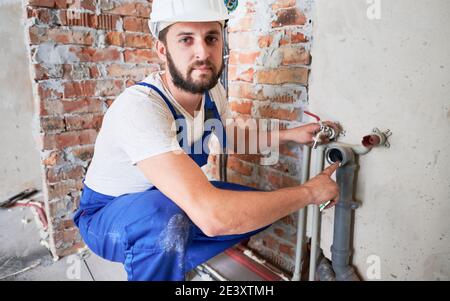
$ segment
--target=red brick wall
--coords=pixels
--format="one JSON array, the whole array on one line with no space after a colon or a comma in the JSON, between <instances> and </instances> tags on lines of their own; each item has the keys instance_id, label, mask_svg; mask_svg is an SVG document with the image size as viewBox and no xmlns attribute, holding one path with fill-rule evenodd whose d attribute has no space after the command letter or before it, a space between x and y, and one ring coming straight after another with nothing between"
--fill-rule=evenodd
<instances>
[{"instance_id":1,"label":"red brick wall","mask_svg":"<svg viewBox=\"0 0 450 301\"><path fill-rule=\"evenodd\" d=\"M26 13L32 74L41 135L40 145L44 174L47 213L50 218L50 245L52 251L57 257L72 253L83 246L79 235L71 220L71 215L78 206L83 177L92 157L95 139L101 125L103 114L114 99L124 88L143 78L147 74L162 67L151 47L153 42L146 24L152 2L144 0L27 0ZM283 127L296 125L302 118L302 109L307 103L307 87L310 59L309 51L310 43L309 35L310 27L308 12L310 1L306 0L241 0L238 8L229 24L229 87L230 105L236 116L279 119ZM267 190L299 184L301 149L296 145L281 147L279 164L267 167L259 166L259 155L236 155L229 158L228 177L231 182L241 183ZM293 263L296 219L294 215L285 218L267 231L251 240L250 246L284 269L291 270Z\"/></svg>"},{"instance_id":2,"label":"red brick wall","mask_svg":"<svg viewBox=\"0 0 450 301\"><path fill-rule=\"evenodd\" d=\"M229 46L230 50L229 67L229 98L231 107L235 115L263 119L271 118L280 120L281 127L296 126L302 119L302 112L307 103L307 85L311 58L309 53L311 24L309 20L311 1L303 0L240 0L238 8L229 24ZM301 148L297 145L289 145L280 148L280 161L274 166L260 166L258 155L235 155L229 158L228 169L228 179L232 182L240 183L266 190L270 190L299 184L301 163ZM292 271L295 256L296 226L296 214L283 219L263 233L251 239L249 246L286 271Z\"/></svg>"},{"instance_id":3,"label":"red brick wall","mask_svg":"<svg viewBox=\"0 0 450 301\"><path fill-rule=\"evenodd\" d=\"M144 0L129 1L119 0L28 0L26 8L27 29L36 106L38 109L40 133L40 146L44 175L44 190L46 197L46 208L50 221L50 246L54 255L61 256L72 253L83 245L77 230L71 220L71 215L78 206L83 177L93 155L94 143L106 109L124 88L143 78L146 74L161 68L152 47L153 42L146 23L150 14L151 2Z\"/></svg>"}]
</instances>

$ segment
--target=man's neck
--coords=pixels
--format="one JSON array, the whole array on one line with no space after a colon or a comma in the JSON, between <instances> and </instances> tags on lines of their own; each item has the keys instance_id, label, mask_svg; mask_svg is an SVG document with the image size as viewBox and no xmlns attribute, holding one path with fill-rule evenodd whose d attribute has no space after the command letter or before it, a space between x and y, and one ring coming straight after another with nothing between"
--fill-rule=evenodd
<instances>
[{"instance_id":1,"label":"man's neck","mask_svg":"<svg viewBox=\"0 0 450 301\"><path fill-rule=\"evenodd\" d=\"M176 100L191 116L195 117L195 111L199 110L199 107L201 104L203 94L195 94L187 92L175 86L170 75L166 70L162 77L163 82L165 86Z\"/></svg>"}]
</instances>

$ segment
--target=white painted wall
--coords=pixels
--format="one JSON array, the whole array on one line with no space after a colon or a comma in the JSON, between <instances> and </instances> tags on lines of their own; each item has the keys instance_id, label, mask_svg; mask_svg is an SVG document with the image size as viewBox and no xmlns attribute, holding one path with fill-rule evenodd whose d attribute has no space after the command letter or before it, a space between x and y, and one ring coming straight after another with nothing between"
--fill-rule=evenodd
<instances>
[{"instance_id":1,"label":"white painted wall","mask_svg":"<svg viewBox=\"0 0 450 301\"><path fill-rule=\"evenodd\" d=\"M328 119L341 121L348 134L341 141L357 144L362 136L370 132L375 127L392 129L391 149L377 149L361 159L356 196L362 203L355 216L354 253L353 262L363 277L368 280L367 271L373 264L367 263L369 256L374 255L380 259L381 280L450 280L450 43L450 0L381 0L381 20L371 20L367 17L368 3L378 1L354 0L316 0L312 70L310 86L310 100L311 110ZM328 257L332 238L333 209L323 215L322 246Z\"/></svg>"},{"instance_id":2,"label":"white painted wall","mask_svg":"<svg viewBox=\"0 0 450 301\"><path fill-rule=\"evenodd\" d=\"M0 113L0 201L29 187L41 188L41 173L39 153L32 134L33 106L32 90L29 73L29 60L27 54L21 4L21 0L0 0Z\"/></svg>"}]
</instances>

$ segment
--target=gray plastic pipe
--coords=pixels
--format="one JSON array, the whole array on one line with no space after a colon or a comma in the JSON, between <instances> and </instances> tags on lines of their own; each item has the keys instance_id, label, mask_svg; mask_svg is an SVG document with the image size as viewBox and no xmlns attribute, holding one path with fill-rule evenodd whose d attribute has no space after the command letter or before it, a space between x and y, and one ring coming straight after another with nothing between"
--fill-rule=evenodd
<instances>
[{"instance_id":1,"label":"gray plastic pipe","mask_svg":"<svg viewBox=\"0 0 450 301\"><path fill-rule=\"evenodd\" d=\"M332 266L335 273L335 277L337 281L360 281L354 269L350 264L351 248L351 220L352 210L357 208L357 203L353 200L354 177L357 166L353 149L334 145L327 150L325 155L329 163L341 162L341 166L337 171L336 177L340 190L340 194L339 201L335 207L334 228L333 243L331 248L332 256Z\"/></svg>"},{"instance_id":2,"label":"gray plastic pipe","mask_svg":"<svg viewBox=\"0 0 450 301\"><path fill-rule=\"evenodd\" d=\"M333 142L329 144L328 145L328 149L332 149L336 148L341 149L349 149L353 150L354 153L358 155L364 155L368 153L373 149L362 145L350 144L343 143L339 142Z\"/></svg>"},{"instance_id":3,"label":"gray plastic pipe","mask_svg":"<svg viewBox=\"0 0 450 301\"><path fill-rule=\"evenodd\" d=\"M295 265L294 273L291 281L301 281L301 272L303 255L304 243L305 222L306 214L305 210L307 209L303 208L298 211L297 232L296 250ZM302 164L301 179L301 184L304 184L309 178L309 171L311 152L311 147L304 145L303 148Z\"/></svg>"},{"instance_id":4,"label":"gray plastic pipe","mask_svg":"<svg viewBox=\"0 0 450 301\"><path fill-rule=\"evenodd\" d=\"M312 208L312 220L311 243L310 265L309 268L309 281L314 281L315 277L320 246L320 231L321 217L319 207L318 205L310 205ZM311 178L319 174L323 171L324 161L324 153L326 146L320 144L315 151L315 156L314 160L313 169L311 173Z\"/></svg>"},{"instance_id":5,"label":"gray plastic pipe","mask_svg":"<svg viewBox=\"0 0 450 301\"><path fill-rule=\"evenodd\" d=\"M304 246L305 230L306 208L303 208L298 211L297 234L296 252L294 273L291 281L301 281L302 263ZM318 210L318 206L314 206L313 209L312 233L311 254L316 254L316 256L310 256L310 262L309 281L314 280L315 278L317 260L319 253L319 245L320 211ZM356 153L362 155L367 153L372 149L359 145L353 145L335 142L324 146L319 146L316 152L316 154L312 176L319 174L323 169L323 156L325 147L329 149L339 148L337 149L345 148L353 150ZM309 178L309 168L311 161L311 148L305 145L304 148L302 160L302 165L301 184L304 184ZM331 161L328 157L327 159L330 163L336 161ZM327 153L329 155L328 150Z\"/></svg>"}]
</instances>

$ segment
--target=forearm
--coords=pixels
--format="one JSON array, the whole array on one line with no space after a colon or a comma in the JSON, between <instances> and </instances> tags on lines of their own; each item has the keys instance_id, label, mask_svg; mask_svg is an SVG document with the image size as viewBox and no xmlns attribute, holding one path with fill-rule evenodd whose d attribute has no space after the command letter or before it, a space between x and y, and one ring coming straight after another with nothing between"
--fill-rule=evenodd
<instances>
[{"instance_id":1,"label":"forearm","mask_svg":"<svg viewBox=\"0 0 450 301\"><path fill-rule=\"evenodd\" d=\"M207 198L202 202L203 206L204 214L208 214L211 219L210 223L214 225L213 235L223 235L240 234L250 232L268 225L308 205L313 200L310 192L307 187L297 186L298 187L285 188L269 192L247 191L236 191L224 190L215 188L209 192Z\"/></svg>"},{"instance_id":2,"label":"forearm","mask_svg":"<svg viewBox=\"0 0 450 301\"><path fill-rule=\"evenodd\" d=\"M292 134L292 130L290 129L284 129L279 131L279 145L287 143L291 141L293 141Z\"/></svg>"},{"instance_id":3,"label":"forearm","mask_svg":"<svg viewBox=\"0 0 450 301\"><path fill-rule=\"evenodd\" d=\"M197 166L193 160L183 153L169 152L140 161L137 166L151 183L157 187L161 192L178 205L203 232L209 236L244 233L258 229L276 221L305 206L313 201L312 190L305 185L282 189L270 192L264 192L254 191L250 192L225 190L217 188L209 182L202 170Z\"/></svg>"}]
</instances>

